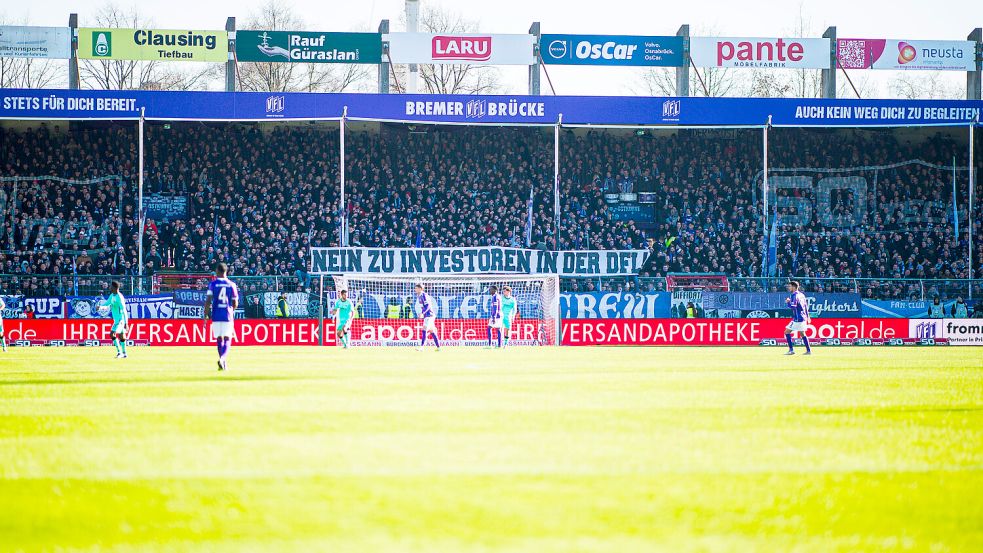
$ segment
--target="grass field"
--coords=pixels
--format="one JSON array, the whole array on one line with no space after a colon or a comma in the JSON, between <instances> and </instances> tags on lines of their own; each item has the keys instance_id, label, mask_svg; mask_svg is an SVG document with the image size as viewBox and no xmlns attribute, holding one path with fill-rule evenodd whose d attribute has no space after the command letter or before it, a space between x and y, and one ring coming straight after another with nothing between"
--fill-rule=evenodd
<instances>
[{"instance_id":1,"label":"grass field","mask_svg":"<svg viewBox=\"0 0 983 553\"><path fill-rule=\"evenodd\" d=\"M212 348L132 348L128 360L114 360L110 349L14 349L0 356L0 551L79 549L83 550L466 551L894 550L983 551L983 348L931 348L819 348L813 357L784 358L780 348L573 348L439 351L233 348L229 373L215 373Z\"/></svg>"}]
</instances>

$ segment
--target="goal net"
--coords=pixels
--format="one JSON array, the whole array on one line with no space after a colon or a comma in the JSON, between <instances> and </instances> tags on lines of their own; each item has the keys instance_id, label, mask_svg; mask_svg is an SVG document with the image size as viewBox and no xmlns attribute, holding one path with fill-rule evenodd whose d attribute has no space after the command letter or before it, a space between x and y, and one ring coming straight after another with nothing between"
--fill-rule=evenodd
<instances>
[{"instance_id":1,"label":"goal net","mask_svg":"<svg viewBox=\"0 0 983 553\"><path fill-rule=\"evenodd\" d=\"M492 275L471 276L393 277L369 275L343 274L333 276L336 291L327 298L325 316L332 311L337 291L348 290L350 299L358 304L350 335L352 345L375 346L416 346L421 342L422 324L414 290L416 284L422 284L426 293L432 297L437 309L437 333L442 345L476 346L486 344L491 301L490 286L496 286L500 291L506 286L510 287L512 295L516 300L516 311L511 324L509 346L557 345L559 341L559 277L552 275L530 276Z\"/></svg>"}]
</instances>

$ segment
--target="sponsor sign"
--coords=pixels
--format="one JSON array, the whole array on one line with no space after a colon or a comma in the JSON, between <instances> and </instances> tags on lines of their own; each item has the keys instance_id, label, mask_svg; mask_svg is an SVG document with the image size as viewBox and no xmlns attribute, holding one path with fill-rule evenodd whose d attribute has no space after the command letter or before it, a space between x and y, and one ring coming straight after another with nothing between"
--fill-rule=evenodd
<instances>
[{"instance_id":1,"label":"sponsor sign","mask_svg":"<svg viewBox=\"0 0 983 553\"><path fill-rule=\"evenodd\" d=\"M71 32L69 28L61 27L0 26L0 57L25 58L69 59L71 54Z\"/></svg>"},{"instance_id":2,"label":"sponsor sign","mask_svg":"<svg viewBox=\"0 0 983 553\"><path fill-rule=\"evenodd\" d=\"M948 340L951 345L968 345L983 346L983 319L943 319L942 324L942 337Z\"/></svg>"},{"instance_id":3,"label":"sponsor sign","mask_svg":"<svg viewBox=\"0 0 983 553\"><path fill-rule=\"evenodd\" d=\"M237 62L287 62L310 63L348 63L377 64L382 61L382 35L377 33L314 32L288 31L236 31L236 52Z\"/></svg>"},{"instance_id":4,"label":"sponsor sign","mask_svg":"<svg viewBox=\"0 0 983 553\"><path fill-rule=\"evenodd\" d=\"M785 303L790 294L781 293L722 292L702 292L702 304L709 316L712 310L741 312L753 317L755 312L760 312L759 317L772 316L769 311L783 311L785 317L791 317L791 311ZM862 312L860 295L852 293L813 293L805 292L811 317L833 316L838 317L860 317Z\"/></svg>"},{"instance_id":5,"label":"sponsor sign","mask_svg":"<svg viewBox=\"0 0 983 553\"><path fill-rule=\"evenodd\" d=\"M562 344L578 346L601 345L736 345L758 345L762 340L783 338L786 321L769 319L571 319L562 321ZM850 319L815 319L805 333L811 339L823 340L835 338L842 340L908 338L908 321L892 319Z\"/></svg>"},{"instance_id":6,"label":"sponsor sign","mask_svg":"<svg viewBox=\"0 0 983 553\"><path fill-rule=\"evenodd\" d=\"M355 319L352 324L351 337L352 345L375 346L418 346L420 342L421 321L405 319ZM487 344L487 319L441 319L436 320L437 332L442 346L483 345ZM513 323L509 345L536 345L540 343L548 343L549 330L537 319L519 319ZM325 344L335 344L334 323L326 322L325 335Z\"/></svg>"},{"instance_id":7,"label":"sponsor sign","mask_svg":"<svg viewBox=\"0 0 983 553\"><path fill-rule=\"evenodd\" d=\"M78 57L84 59L109 59L165 61L228 62L228 36L226 31L134 29L89 28L78 28Z\"/></svg>"},{"instance_id":8,"label":"sponsor sign","mask_svg":"<svg viewBox=\"0 0 983 553\"><path fill-rule=\"evenodd\" d=\"M442 35L419 33L390 33L382 37L384 41L389 41L389 55L393 63L452 64L523 65L535 64L534 50L535 36L527 34L486 34Z\"/></svg>"},{"instance_id":9,"label":"sponsor sign","mask_svg":"<svg viewBox=\"0 0 983 553\"><path fill-rule=\"evenodd\" d=\"M823 38L759 38L737 37L693 37L690 41L690 56L695 65L701 67L775 68L804 69L830 68L830 40Z\"/></svg>"},{"instance_id":10,"label":"sponsor sign","mask_svg":"<svg viewBox=\"0 0 983 553\"><path fill-rule=\"evenodd\" d=\"M582 319L637 318L649 319L656 318L668 318L670 314L670 294L666 292L632 293L612 292L587 292L585 293L562 293L560 299L560 313L562 318Z\"/></svg>"},{"instance_id":11,"label":"sponsor sign","mask_svg":"<svg viewBox=\"0 0 983 553\"><path fill-rule=\"evenodd\" d=\"M975 43L971 41L921 40L872 39L844 38L837 39L836 51L839 64L845 69L930 70L975 71Z\"/></svg>"},{"instance_id":12,"label":"sponsor sign","mask_svg":"<svg viewBox=\"0 0 983 553\"><path fill-rule=\"evenodd\" d=\"M157 295L146 295L124 296L128 314L131 319L169 319L174 317L174 302L172 294L159 294ZM67 317L75 319L100 318L110 319L111 315L102 318L98 313L98 305L107 299L101 296L69 296L67 300Z\"/></svg>"},{"instance_id":13,"label":"sponsor sign","mask_svg":"<svg viewBox=\"0 0 983 553\"><path fill-rule=\"evenodd\" d=\"M572 65L645 66L683 66L683 37L673 36L582 35L554 34L543 34L540 40L540 53L544 64Z\"/></svg>"},{"instance_id":14,"label":"sponsor sign","mask_svg":"<svg viewBox=\"0 0 983 553\"><path fill-rule=\"evenodd\" d=\"M473 247L469 248L431 248L421 249L399 248L311 248L311 273L317 274L359 273L376 274L465 274L488 273L519 274L556 274L565 276L616 275L636 275L651 252L647 250L616 250L548 251L493 247Z\"/></svg>"},{"instance_id":15,"label":"sponsor sign","mask_svg":"<svg viewBox=\"0 0 983 553\"><path fill-rule=\"evenodd\" d=\"M55 341L76 342L106 342L111 340L110 331L112 323L104 319L23 320L6 321L5 330L10 341L48 342ZM321 336L319 322L312 319L287 319L274 321L260 320L237 321L235 325L236 337L234 342L239 345L272 345L309 346L318 345ZM127 339L139 343L143 342L153 346L214 346L214 339L211 335L209 324L203 321L172 319L130 319L128 327Z\"/></svg>"},{"instance_id":16,"label":"sponsor sign","mask_svg":"<svg viewBox=\"0 0 983 553\"><path fill-rule=\"evenodd\" d=\"M983 346L983 319L961 319L947 318L945 319L910 319L906 321L909 326L910 337L922 340L932 340L943 339L952 345L968 345Z\"/></svg>"},{"instance_id":17,"label":"sponsor sign","mask_svg":"<svg viewBox=\"0 0 983 553\"><path fill-rule=\"evenodd\" d=\"M144 207L147 212L147 217L152 220L159 221L171 221L188 217L188 199L186 196L174 195L152 194L144 197Z\"/></svg>"},{"instance_id":18,"label":"sponsor sign","mask_svg":"<svg viewBox=\"0 0 983 553\"><path fill-rule=\"evenodd\" d=\"M982 102L965 100L854 100L850 99L603 97L497 95L433 95L212 92L152 91L0 89L0 118L21 119L53 119L76 118L109 119L137 119L142 106L148 118L184 120L207 119L237 120L339 118L347 105L349 118L449 123L524 124L555 125L561 112L565 124L674 125L759 125L771 115L774 125L815 126L897 126L955 124L964 125L981 115Z\"/></svg>"}]
</instances>

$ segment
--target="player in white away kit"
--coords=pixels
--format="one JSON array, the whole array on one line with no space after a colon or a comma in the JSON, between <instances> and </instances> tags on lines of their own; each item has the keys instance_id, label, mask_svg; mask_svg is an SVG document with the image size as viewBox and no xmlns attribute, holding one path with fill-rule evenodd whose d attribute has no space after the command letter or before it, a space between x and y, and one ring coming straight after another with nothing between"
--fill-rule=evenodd
<instances>
[{"instance_id":1,"label":"player in white away kit","mask_svg":"<svg viewBox=\"0 0 983 553\"><path fill-rule=\"evenodd\" d=\"M437 351L441 350L435 322L436 318L436 305L432 297L425 293L423 285L419 283L415 287L417 308L418 314L423 321L420 347L415 348L419 351L423 351L426 343L428 333L432 334Z\"/></svg>"},{"instance_id":2,"label":"player in white away kit","mask_svg":"<svg viewBox=\"0 0 983 553\"><path fill-rule=\"evenodd\" d=\"M204 309L204 319L212 319L211 328L212 333L215 338L219 356L218 365L218 371L224 371L227 367L226 357L231 345L231 340L235 337L234 326L234 314L238 304L239 295L236 285L226 277L228 269L226 263L219 263L216 267L216 279L209 284Z\"/></svg>"},{"instance_id":3,"label":"player in white away kit","mask_svg":"<svg viewBox=\"0 0 983 553\"><path fill-rule=\"evenodd\" d=\"M800 332L806 349L805 355L811 355L811 349L806 332L807 326L811 323L808 310L808 302L805 296L799 289L800 285L797 281L790 281L787 285L787 290L791 293L790 297L786 299L786 304L792 309L792 319L787 326L785 330L785 336L789 349L786 355L794 355L794 351L792 337L792 332Z\"/></svg>"}]
</instances>

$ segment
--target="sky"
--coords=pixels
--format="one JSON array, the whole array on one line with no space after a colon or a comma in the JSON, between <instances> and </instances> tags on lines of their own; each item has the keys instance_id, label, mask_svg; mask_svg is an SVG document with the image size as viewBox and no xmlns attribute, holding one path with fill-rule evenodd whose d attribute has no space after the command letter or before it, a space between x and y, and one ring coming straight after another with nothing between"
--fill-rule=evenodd
<instances>
[{"instance_id":1,"label":"sky","mask_svg":"<svg viewBox=\"0 0 983 553\"><path fill-rule=\"evenodd\" d=\"M482 33L527 33L532 21L540 21L543 33L674 35L681 24L691 25L691 35L790 37L801 22L813 33L805 35L819 37L828 26L836 26L838 37L964 40L973 28L983 26L983 0L936 0L921 4L906 0L729 0L696 0L674 1L648 0L607 0L602 2L581 0L420 0L423 6L441 6L478 22ZM393 31L400 30L404 0L280 0L276 3L291 6L309 30L327 31L376 30L381 19L390 19ZM228 15L244 21L267 0L192 0L136 1L119 0L114 3L125 10L134 7L158 28L222 29ZM579 95L630 95L639 88L640 69L567 67L549 66L549 72L557 93ZM82 23L108 2L104 0L33 0L25 2L4 2L0 7L0 18L10 23L58 26L67 25L69 13L78 13ZM889 84L896 71L852 71L850 77L866 83L865 96L884 97L890 94ZM505 92L525 93L528 87L526 67L500 67ZM955 93L965 90L965 73L925 74L918 77L939 79ZM549 85L543 78L543 93L549 93Z\"/></svg>"}]
</instances>

